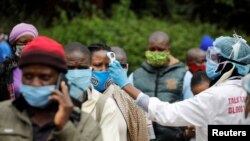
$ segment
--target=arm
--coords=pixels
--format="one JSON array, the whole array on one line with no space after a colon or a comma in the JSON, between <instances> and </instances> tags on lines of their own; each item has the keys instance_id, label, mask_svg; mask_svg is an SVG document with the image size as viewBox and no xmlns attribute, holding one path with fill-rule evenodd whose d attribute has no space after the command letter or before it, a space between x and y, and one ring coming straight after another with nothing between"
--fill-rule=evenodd
<instances>
[{"instance_id":1,"label":"arm","mask_svg":"<svg viewBox=\"0 0 250 141\"><path fill-rule=\"evenodd\" d=\"M148 96L144 94L139 90L130 84L125 73L122 69L119 63L120 62L115 61L114 62L110 64L110 66L109 71L110 69L112 79L134 99L136 100L135 102L148 113L151 120L163 125L168 126L187 126L191 125L200 126L206 123L207 123L207 118L210 113L210 106L212 105L207 105L212 97L210 94L206 94L190 99L184 101L178 102L171 104L167 102L163 102L156 98L155 97L151 98Z\"/></svg>"}]
</instances>

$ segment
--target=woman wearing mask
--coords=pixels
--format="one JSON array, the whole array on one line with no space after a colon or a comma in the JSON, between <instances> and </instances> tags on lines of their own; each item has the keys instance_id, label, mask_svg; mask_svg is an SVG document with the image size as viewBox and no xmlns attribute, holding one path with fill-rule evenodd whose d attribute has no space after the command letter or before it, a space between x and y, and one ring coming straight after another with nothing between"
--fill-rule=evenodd
<instances>
[{"instance_id":1,"label":"woman wearing mask","mask_svg":"<svg viewBox=\"0 0 250 141\"><path fill-rule=\"evenodd\" d=\"M93 71L92 72L92 80L91 78L92 83L97 90L103 94L110 97L114 99L116 103L119 110L117 114L118 114L119 118L119 130L120 140L123 141L148 141L148 136L147 132L146 119L145 113L135 105L132 99L126 95L124 91L120 89L117 85L113 83L111 78L109 74L109 68L108 66L110 61L108 57L107 56L107 52L111 52L111 48L104 44L98 44L100 43L96 44L93 44L88 47L92 55L91 58L91 63Z\"/></svg>"},{"instance_id":2,"label":"woman wearing mask","mask_svg":"<svg viewBox=\"0 0 250 141\"><path fill-rule=\"evenodd\" d=\"M3 84L0 93L0 95L8 95L7 98L8 99L15 99L16 96L17 98L19 91L19 87L21 83L21 70L17 67L16 67L22 51L23 47L29 42L33 40L33 38L37 37L38 36L38 32L36 28L31 24L25 23L20 23L16 25L15 25L11 31L8 39L9 43L12 47L13 54L12 59L13 57L12 62L13 68L8 72L6 72L7 74L5 79L1 80L2 81L1 83Z\"/></svg>"}]
</instances>

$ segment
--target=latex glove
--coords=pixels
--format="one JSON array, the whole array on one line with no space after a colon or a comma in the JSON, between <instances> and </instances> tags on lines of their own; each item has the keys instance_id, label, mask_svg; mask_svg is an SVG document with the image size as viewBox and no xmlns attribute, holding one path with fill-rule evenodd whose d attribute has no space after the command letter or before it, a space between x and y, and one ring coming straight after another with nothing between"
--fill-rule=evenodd
<instances>
[{"instance_id":1,"label":"latex glove","mask_svg":"<svg viewBox=\"0 0 250 141\"><path fill-rule=\"evenodd\" d=\"M127 75L127 74L121 66L119 62L116 60L115 60L111 63L109 63L109 67L110 75L113 80L116 84L122 88L129 83L129 81Z\"/></svg>"}]
</instances>

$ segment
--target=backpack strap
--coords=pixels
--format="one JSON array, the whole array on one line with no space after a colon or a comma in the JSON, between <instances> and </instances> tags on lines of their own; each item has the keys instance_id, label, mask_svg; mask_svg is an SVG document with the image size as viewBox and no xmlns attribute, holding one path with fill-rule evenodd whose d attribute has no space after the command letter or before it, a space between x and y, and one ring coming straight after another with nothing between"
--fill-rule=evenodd
<instances>
[{"instance_id":1,"label":"backpack strap","mask_svg":"<svg viewBox=\"0 0 250 141\"><path fill-rule=\"evenodd\" d=\"M96 120L99 124L100 123L102 114L104 107L105 104L108 98L108 97L103 95L101 96L100 96L96 104Z\"/></svg>"}]
</instances>

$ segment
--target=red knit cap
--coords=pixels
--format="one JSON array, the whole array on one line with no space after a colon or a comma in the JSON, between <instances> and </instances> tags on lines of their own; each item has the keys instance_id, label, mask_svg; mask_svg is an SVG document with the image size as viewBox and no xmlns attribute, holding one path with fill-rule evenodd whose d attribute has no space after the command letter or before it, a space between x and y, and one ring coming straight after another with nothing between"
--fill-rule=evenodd
<instances>
[{"instance_id":1,"label":"red knit cap","mask_svg":"<svg viewBox=\"0 0 250 141\"><path fill-rule=\"evenodd\" d=\"M64 73L67 72L67 68L64 50L61 44L47 37L43 36L39 36L35 38L25 46L22 52L21 57L19 61L19 67L21 68L26 65L33 64L38 64L47 65L53 67L58 70L64 72Z\"/></svg>"}]
</instances>

